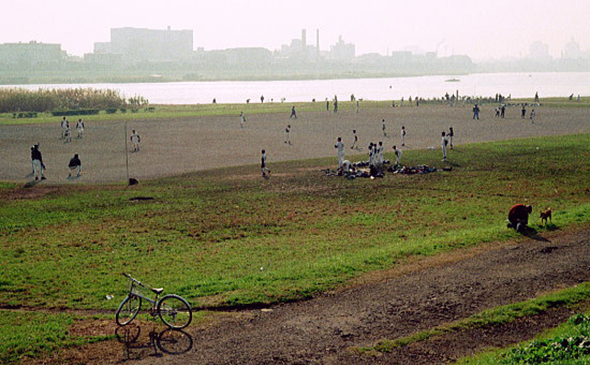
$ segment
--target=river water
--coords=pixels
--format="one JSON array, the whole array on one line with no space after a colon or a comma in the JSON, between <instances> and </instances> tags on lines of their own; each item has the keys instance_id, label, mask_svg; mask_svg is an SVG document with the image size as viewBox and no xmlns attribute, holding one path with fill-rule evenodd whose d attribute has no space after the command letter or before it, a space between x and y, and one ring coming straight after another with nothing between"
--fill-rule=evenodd
<instances>
[{"instance_id":1,"label":"river water","mask_svg":"<svg viewBox=\"0 0 590 365\"><path fill-rule=\"evenodd\" d=\"M494 96L497 92L507 96L532 98L537 91L540 97L563 97L573 95L590 96L590 72L573 72L571 73L509 73L475 74L459 76L433 76L363 79L276 81L229 81L119 84L74 84L18 85L2 86L3 88L18 87L27 89L50 88L60 89L77 87L119 90L124 97L140 95L146 98L153 104L198 104L211 103L214 98L217 103L245 103L248 98L253 102L260 102L260 96L264 96L266 102L279 102L283 99L287 102L295 102L331 99L336 95L339 100L350 100L351 93L363 100L391 100L418 96L424 98L442 97L446 93L452 94L458 91L460 95L475 96Z\"/></svg>"}]
</instances>

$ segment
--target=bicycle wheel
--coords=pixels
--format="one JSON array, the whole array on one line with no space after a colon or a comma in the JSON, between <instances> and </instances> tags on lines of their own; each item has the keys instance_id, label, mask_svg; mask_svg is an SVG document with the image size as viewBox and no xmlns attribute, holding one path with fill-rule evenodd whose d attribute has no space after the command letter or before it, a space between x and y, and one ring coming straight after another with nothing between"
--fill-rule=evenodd
<instances>
[{"instance_id":1,"label":"bicycle wheel","mask_svg":"<svg viewBox=\"0 0 590 365\"><path fill-rule=\"evenodd\" d=\"M165 324L171 328L180 329L184 328L189 325L192 320L192 315L191 308L187 301L178 295L171 294L165 296L160 299L157 305L157 309L160 317Z\"/></svg>"},{"instance_id":2,"label":"bicycle wheel","mask_svg":"<svg viewBox=\"0 0 590 365\"><path fill-rule=\"evenodd\" d=\"M123 301L120 305L116 313L116 321L118 325L122 326L130 323L134 319L141 308L142 298L132 295L128 295Z\"/></svg>"}]
</instances>

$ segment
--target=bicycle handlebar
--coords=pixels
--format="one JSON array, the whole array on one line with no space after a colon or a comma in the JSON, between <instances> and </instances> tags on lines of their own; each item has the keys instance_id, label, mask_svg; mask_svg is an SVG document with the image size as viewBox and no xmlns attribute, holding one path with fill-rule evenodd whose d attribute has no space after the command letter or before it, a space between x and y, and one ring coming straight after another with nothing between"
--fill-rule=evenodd
<instances>
[{"instance_id":1,"label":"bicycle handlebar","mask_svg":"<svg viewBox=\"0 0 590 365\"><path fill-rule=\"evenodd\" d=\"M122 275L128 278L132 281L136 283L141 286L144 286L144 284L139 281L140 280L135 279L128 274L124 272L123 271Z\"/></svg>"}]
</instances>

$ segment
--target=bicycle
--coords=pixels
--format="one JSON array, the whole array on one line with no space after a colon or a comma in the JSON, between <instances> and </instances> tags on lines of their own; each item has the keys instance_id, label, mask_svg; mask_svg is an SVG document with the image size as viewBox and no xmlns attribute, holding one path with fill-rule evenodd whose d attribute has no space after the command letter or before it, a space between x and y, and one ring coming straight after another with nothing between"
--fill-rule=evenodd
<instances>
[{"instance_id":1,"label":"bicycle","mask_svg":"<svg viewBox=\"0 0 590 365\"><path fill-rule=\"evenodd\" d=\"M187 301L179 295L173 294L168 294L159 299L159 296L164 292L164 288L151 288L123 272L123 275L130 280L128 296L122 302L116 312L116 323L121 326L127 325L132 322L141 309L142 301L145 300L152 304L149 313L154 317L159 316L163 323L169 327L175 329L181 329L186 327L192 322L192 312L191 307ZM148 289L155 294L154 300L141 292Z\"/></svg>"}]
</instances>

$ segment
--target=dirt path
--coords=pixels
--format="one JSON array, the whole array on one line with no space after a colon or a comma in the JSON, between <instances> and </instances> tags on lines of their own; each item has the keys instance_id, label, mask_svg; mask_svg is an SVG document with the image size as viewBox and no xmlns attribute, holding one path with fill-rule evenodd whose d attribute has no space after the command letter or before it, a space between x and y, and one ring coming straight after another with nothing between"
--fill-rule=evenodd
<instances>
[{"instance_id":1,"label":"dirt path","mask_svg":"<svg viewBox=\"0 0 590 365\"><path fill-rule=\"evenodd\" d=\"M141 137L141 152L129 154L129 175L140 180L228 166L253 165L252 172L256 173L261 149L266 149L269 162L332 156L336 165L335 141L339 135L343 138L347 158L366 159L366 146L371 142L383 141L386 152L391 153L393 144L400 145L400 129L403 124L408 132L404 149L440 148L441 131L454 127L456 145L467 143L517 138L584 133L590 132L587 108L538 108L535 123L519 117L517 108L510 109L506 119L493 118L493 106L483 106L482 120L472 120L470 107L426 106L418 108L397 108L367 109L359 113L349 110L334 113L323 111L304 113L296 120L290 119L287 105L284 114L249 115L246 128L240 128L239 116L225 116L128 121L126 137L124 123L116 120L105 122L87 122L85 138L67 143L60 139L59 119L50 124L0 126L0 180L26 182L31 180L30 147L35 143L40 143L44 161L47 166L47 183L71 184L122 181L126 180L125 142L132 130L137 130ZM74 153L78 153L82 161L82 178L69 180L67 164ZM354 153L359 157L350 157L353 129L357 130L362 151ZM284 144L286 124L292 124L291 145ZM382 135L382 119L386 120L388 137Z\"/></svg>"},{"instance_id":2,"label":"dirt path","mask_svg":"<svg viewBox=\"0 0 590 365\"><path fill-rule=\"evenodd\" d=\"M234 316L225 316L216 323L200 327L192 326L186 331L193 343L191 350L179 355L150 356L152 350L136 350L135 355L141 359L136 363L157 364L300 364L306 363L337 364L378 363L391 364L431 364L445 362L483 347L513 342L527 338L544 328L566 319L570 312L558 310L543 317L521 320L521 326L508 326L505 333L501 330L492 330L493 334L481 332L478 342L464 340L469 334L461 334L416 344L404 351L383 355L378 358L359 356L348 350L354 346L372 345L382 338L395 339L466 317L490 308L532 298L548 291L571 286L590 280L590 226L567 233L554 232L544 238L524 239L520 242L493 243L404 265L385 273L372 274L348 288L321 295L309 301L279 305L269 310L252 310L236 312ZM98 343L54 359L59 362L108 363L121 362L129 353L129 349L119 343L112 341L107 343Z\"/></svg>"}]
</instances>

